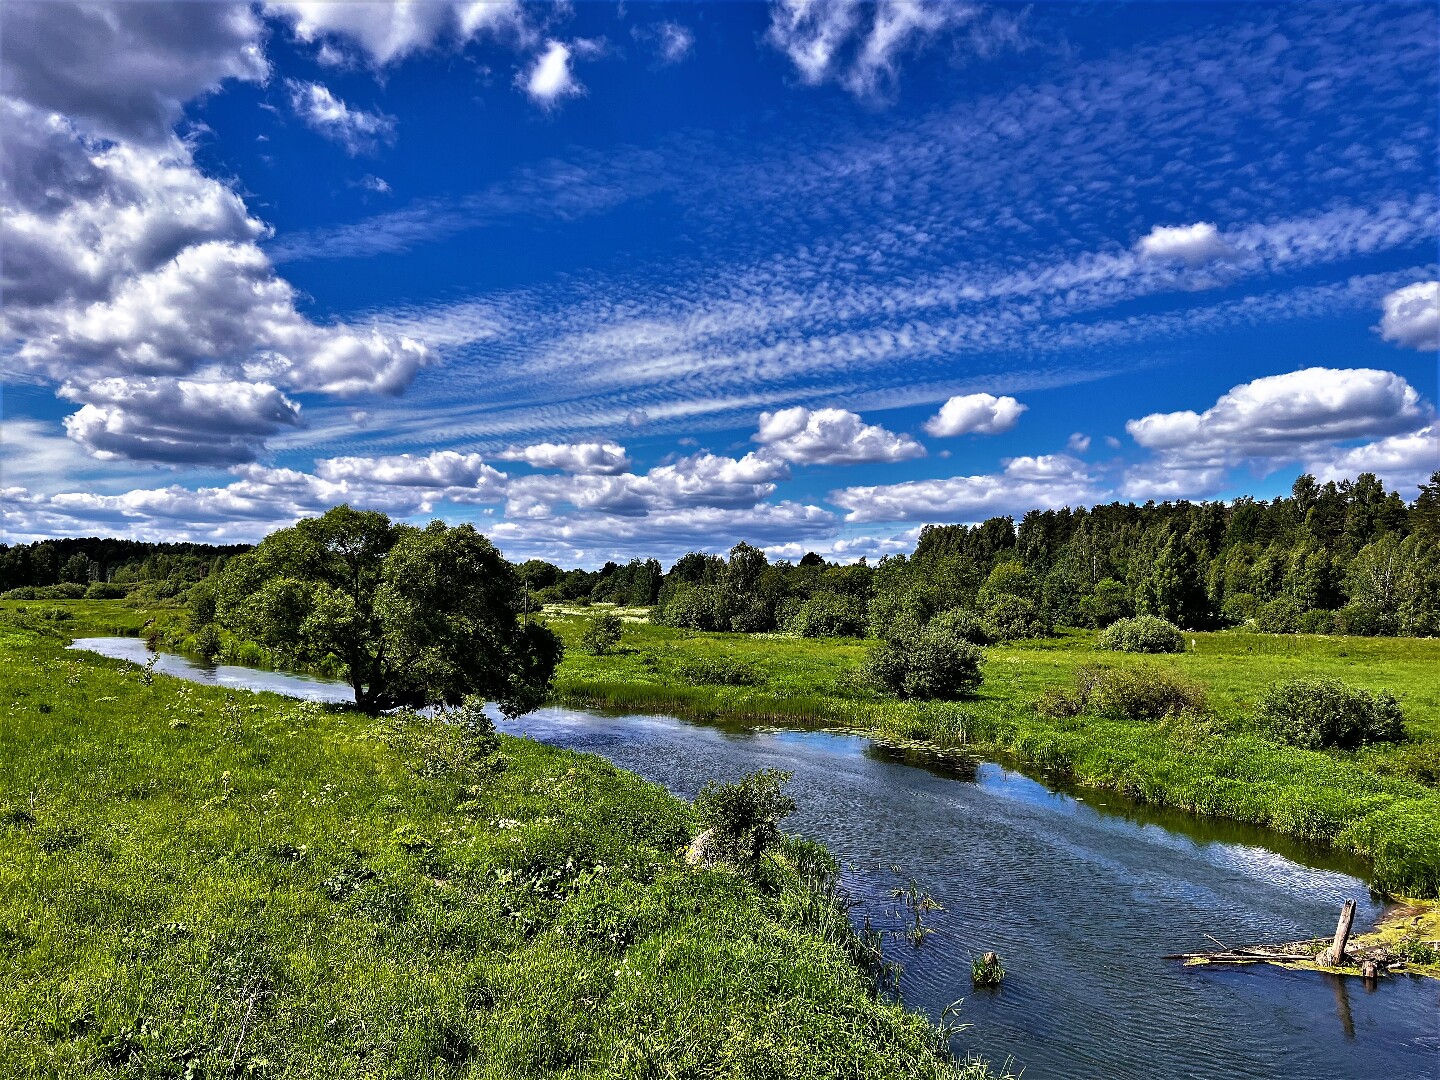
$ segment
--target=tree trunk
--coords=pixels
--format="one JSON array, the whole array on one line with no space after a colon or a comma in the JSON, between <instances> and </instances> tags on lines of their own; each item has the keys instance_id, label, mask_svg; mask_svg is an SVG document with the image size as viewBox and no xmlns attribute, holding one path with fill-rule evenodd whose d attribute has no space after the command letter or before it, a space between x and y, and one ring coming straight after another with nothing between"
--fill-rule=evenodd
<instances>
[{"instance_id":1,"label":"tree trunk","mask_svg":"<svg viewBox=\"0 0 1440 1080\"><path fill-rule=\"evenodd\" d=\"M1317 959L1327 966L1338 966L1344 963L1345 949L1353 923L1356 904L1354 900L1346 900L1341 911L1332 945Z\"/></svg>"}]
</instances>

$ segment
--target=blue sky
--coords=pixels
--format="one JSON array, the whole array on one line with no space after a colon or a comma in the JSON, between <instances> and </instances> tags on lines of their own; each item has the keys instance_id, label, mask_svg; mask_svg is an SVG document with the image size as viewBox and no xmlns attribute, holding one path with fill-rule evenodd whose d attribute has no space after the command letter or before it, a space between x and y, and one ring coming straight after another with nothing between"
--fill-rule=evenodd
<instances>
[{"instance_id":1,"label":"blue sky","mask_svg":"<svg viewBox=\"0 0 1440 1080\"><path fill-rule=\"evenodd\" d=\"M910 549L919 525L1100 501L1276 495L1307 469L1326 479L1373 471L1408 497L1440 462L1435 415L1440 308L1436 114L1440 23L1434 4L802 4L122 4L110 9L19 1L4 7L4 437L0 440L5 540L86 533L243 541L343 500L412 520L473 520L513 557L540 555L570 565L755 541L782 558L814 550L845 560Z\"/></svg>"}]
</instances>

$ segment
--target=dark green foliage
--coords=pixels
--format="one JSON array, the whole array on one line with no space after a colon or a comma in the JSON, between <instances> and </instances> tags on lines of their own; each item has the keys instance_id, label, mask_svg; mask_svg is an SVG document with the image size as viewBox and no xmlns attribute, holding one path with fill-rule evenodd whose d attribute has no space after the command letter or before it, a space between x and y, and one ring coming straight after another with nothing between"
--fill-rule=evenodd
<instances>
[{"instance_id":1,"label":"dark green foliage","mask_svg":"<svg viewBox=\"0 0 1440 1080\"><path fill-rule=\"evenodd\" d=\"M865 603L860 598L825 590L814 592L801 603L786 623L786 630L803 637L858 637L865 633L867 618Z\"/></svg>"},{"instance_id":2,"label":"dark green foliage","mask_svg":"<svg viewBox=\"0 0 1440 1080\"><path fill-rule=\"evenodd\" d=\"M1121 668L1083 667L1076 671L1072 687L1048 688L1036 706L1043 714L1054 717L1072 717L1087 713L1138 722L1149 723L1188 714L1202 717L1207 712L1208 706L1203 686L1169 668L1146 664Z\"/></svg>"},{"instance_id":3,"label":"dark green foliage","mask_svg":"<svg viewBox=\"0 0 1440 1080\"><path fill-rule=\"evenodd\" d=\"M612 612L602 612L590 617L580 639L580 649L592 655L605 655L620 645L623 633L623 624L621 619Z\"/></svg>"},{"instance_id":4,"label":"dark green foliage","mask_svg":"<svg viewBox=\"0 0 1440 1080\"><path fill-rule=\"evenodd\" d=\"M1257 718L1275 738L1290 745L1313 750L1332 748L1351 750L1370 744L1401 742L1405 737L1403 713L1394 695L1385 690L1375 693L1349 686L1334 678L1290 680L1270 687L1257 707Z\"/></svg>"},{"instance_id":5,"label":"dark green foliage","mask_svg":"<svg viewBox=\"0 0 1440 1080\"><path fill-rule=\"evenodd\" d=\"M270 535L253 551L230 560L215 582L215 618L228 630L265 646L290 663L317 664L338 658L355 692L357 705L369 710L433 704L457 705L472 694L485 695L511 716L534 708L543 700L561 653L560 640L543 626L521 621L522 587L515 573L486 538L467 525L449 528L437 520L423 530L392 523L386 515L342 506Z\"/></svg>"},{"instance_id":6,"label":"dark green foliage","mask_svg":"<svg viewBox=\"0 0 1440 1080\"><path fill-rule=\"evenodd\" d=\"M1179 628L1166 620L1153 616L1138 616L1116 621L1097 636L1097 647L1108 650L1138 653L1174 653L1184 651L1184 637Z\"/></svg>"},{"instance_id":7,"label":"dark green foliage","mask_svg":"<svg viewBox=\"0 0 1440 1080\"><path fill-rule=\"evenodd\" d=\"M763 683L765 677L754 664L734 657L722 655L695 656L676 665L674 669L676 675L685 682L698 685L735 686L753 686Z\"/></svg>"},{"instance_id":8,"label":"dark green foliage","mask_svg":"<svg viewBox=\"0 0 1440 1080\"><path fill-rule=\"evenodd\" d=\"M1002 983L1006 973L1001 960L995 953L991 952L972 960L971 971L973 985L977 987L993 987L998 986Z\"/></svg>"},{"instance_id":9,"label":"dark green foliage","mask_svg":"<svg viewBox=\"0 0 1440 1080\"><path fill-rule=\"evenodd\" d=\"M904 698L955 700L974 694L982 682L981 664L985 654L968 640L973 624L967 612L955 611L939 615L918 632L907 632L872 646L865 665L865 676L884 692Z\"/></svg>"},{"instance_id":10,"label":"dark green foliage","mask_svg":"<svg viewBox=\"0 0 1440 1080\"><path fill-rule=\"evenodd\" d=\"M1302 610L1299 604L1289 596L1282 596L1257 607L1255 614L1256 629L1264 633L1284 634L1299 632Z\"/></svg>"},{"instance_id":11,"label":"dark green foliage","mask_svg":"<svg viewBox=\"0 0 1440 1080\"><path fill-rule=\"evenodd\" d=\"M766 769L747 775L734 784L708 783L696 798L695 809L703 827L711 831L706 847L707 852L735 866L745 869L755 869L763 856L782 838L778 823L796 810L796 803L782 791L790 779L791 773L770 769Z\"/></svg>"}]
</instances>

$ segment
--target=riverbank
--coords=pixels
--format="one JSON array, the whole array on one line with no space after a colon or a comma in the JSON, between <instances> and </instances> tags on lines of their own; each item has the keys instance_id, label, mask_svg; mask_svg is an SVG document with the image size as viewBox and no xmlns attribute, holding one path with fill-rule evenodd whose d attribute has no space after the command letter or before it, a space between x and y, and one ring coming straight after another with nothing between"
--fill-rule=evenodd
<instances>
[{"instance_id":1,"label":"riverbank","mask_svg":"<svg viewBox=\"0 0 1440 1080\"><path fill-rule=\"evenodd\" d=\"M924 1018L878 996L855 960L853 930L832 895L781 867L764 888L725 870L688 868L680 854L696 828L690 806L598 758L502 736L503 771L460 751L451 726L417 717L400 724L291 699L197 686L99 657L65 651L66 636L8 623L0 627L0 696L8 704L0 774L0 1074L211 1074L524 1077L602 1075L981 1078L988 1070L948 1062L942 1036Z\"/></svg>"},{"instance_id":2,"label":"riverbank","mask_svg":"<svg viewBox=\"0 0 1440 1080\"><path fill-rule=\"evenodd\" d=\"M558 615L550 621L571 646L556 676L556 699L573 707L621 709L732 721L859 731L899 745L911 743L1000 757L1068 783L1117 791L1135 801L1267 827L1290 836L1357 854L1371 862L1373 886L1384 892L1433 898L1440 889L1440 640L1187 633L1188 651L1174 656L1140 657L1095 650L1091 633L1066 630L1059 637L986 649L985 682L975 700L957 703L904 702L881 698L856 678L867 648L864 641L690 632L628 622L620 651L600 657L576 649L584 616ZM1329 674L1358 686L1395 691L1405 711L1411 742L1352 753L1307 751L1271 743L1250 719L1254 704L1267 685L1282 679ZM1107 716L1046 717L1033 706L1046 689L1067 684L1079 667L1154 664L1174 670L1204 685L1214 714L1212 723L1130 723Z\"/></svg>"}]
</instances>

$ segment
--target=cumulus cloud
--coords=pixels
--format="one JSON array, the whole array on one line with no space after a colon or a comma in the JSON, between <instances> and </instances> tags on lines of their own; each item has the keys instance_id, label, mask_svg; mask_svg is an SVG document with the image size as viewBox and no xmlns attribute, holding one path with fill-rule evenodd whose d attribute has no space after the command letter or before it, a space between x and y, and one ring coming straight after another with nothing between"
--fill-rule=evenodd
<instances>
[{"instance_id":1,"label":"cumulus cloud","mask_svg":"<svg viewBox=\"0 0 1440 1080\"><path fill-rule=\"evenodd\" d=\"M270 384L226 381L206 382L152 378L108 378L78 386L68 383L59 392L62 398L85 404L63 422L70 437L102 461L123 458L161 462L224 465L253 461L267 436L300 424L300 406Z\"/></svg>"},{"instance_id":2,"label":"cumulus cloud","mask_svg":"<svg viewBox=\"0 0 1440 1080\"><path fill-rule=\"evenodd\" d=\"M847 522L915 521L938 522L970 522L1001 514L1021 514L1032 508L1054 508L1093 503L1101 494L1096 478L1089 471L1085 463L1067 454L1016 457L1005 462L1002 473L903 482L891 485L850 487L831 492L829 501L848 510Z\"/></svg>"},{"instance_id":3,"label":"cumulus cloud","mask_svg":"<svg viewBox=\"0 0 1440 1080\"><path fill-rule=\"evenodd\" d=\"M72 438L94 454L167 462L224 463L254 459L267 435L299 424L299 410L286 391L316 391L331 394L398 393L431 354L418 340L372 327L316 323L300 313L295 289L278 275L256 242L269 234L230 187L200 172L189 145L169 130L186 101L230 78L263 79L269 73L259 46L263 28L248 5L84 5L20 3L4 6L3 116L7 142L0 177L0 242L5 247L3 328L9 370L60 386L61 396L82 406L65 425Z\"/></svg>"},{"instance_id":4,"label":"cumulus cloud","mask_svg":"<svg viewBox=\"0 0 1440 1080\"><path fill-rule=\"evenodd\" d=\"M542 443L521 447L511 447L498 455L502 460L524 462L538 468L551 468L578 474L617 474L629 467L630 460L624 447L615 443L583 442L579 443Z\"/></svg>"},{"instance_id":5,"label":"cumulus cloud","mask_svg":"<svg viewBox=\"0 0 1440 1080\"><path fill-rule=\"evenodd\" d=\"M332 64L340 58L336 46L358 46L367 62L379 68L444 43L460 46L484 35L507 33L525 39L530 33L518 0L399 0L393 3L358 3L345 0L268 0L263 7L267 14L288 22L300 41L319 44Z\"/></svg>"},{"instance_id":6,"label":"cumulus cloud","mask_svg":"<svg viewBox=\"0 0 1440 1080\"><path fill-rule=\"evenodd\" d=\"M534 475L511 480L505 514L512 519L555 518L564 504L581 511L626 516L646 516L657 512L693 508L754 508L776 491L775 481L789 477L785 463L763 453L749 453L738 459L703 452L641 474L626 473L615 475L582 474L566 476Z\"/></svg>"},{"instance_id":7,"label":"cumulus cloud","mask_svg":"<svg viewBox=\"0 0 1440 1080\"><path fill-rule=\"evenodd\" d=\"M1404 347L1430 351L1440 350L1440 281L1415 282L1391 293L1382 299L1383 315L1378 328L1383 338Z\"/></svg>"},{"instance_id":8,"label":"cumulus cloud","mask_svg":"<svg viewBox=\"0 0 1440 1080\"><path fill-rule=\"evenodd\" d=\"M1307 464L1308 471L1322 481L1353 478L1364 472L1374 473L1395 489L1405 490L1426 481L1432 473L1440 469L1440 428L1434 421L1414 431L1390 436L1362 445L1336 450L1311 458Z\"/></svg>"},{"instance_id":9,"label":"cumulus cloud","mask_svg":"<svg viewBox=\"0 0 1440 1080\"><path fill-rule=\"evenodd\" d=\"M1165 455L1168 460L1201 463L1234 463L1247 458L1294 459L1315 444L1381 436L1412 429L1425 415L1418 392L1396 373L1371 369L1337 369L1316 367L1262 378L1234 387L1203 413L1185 411L1152 414L1126 423L1127 432L1142 446Z\"/></svg>"},{"instance_id":10,"label":"cumulus cloud","mask_svg":"<svg viewBox=\"0 0 1440 1080\"><path fill-rule=\"evenodd\" d=\"M812 410L797 406L775 412L765 412L760 415L758 430L753 439L782 460L798 464L854 464L870 462L895 462L923 456L925 449L909 435L893 433L878 425L866 425L857 413L835 408Z\"/></svg>"},{"instance_id":11,"label":"cumulus cloud","mask_svg":"<svg viewBox=\"0 0 1440 1080\"><path fill-rule=\"evenodd\" d=\"M323 136L339 143L352 155L374 151L380 144L394 140L395 118L378 112L370 112L350 107L323 84L286 79L292 108L307 126Z\"/></svg>"},{"instance_id":12,"label":"cumulus cloud","mask_svg":"<svg viewBox=\"0 0 1440 1080\"><path fill-rule=\"evenodd\" d=\"M1067 441L1067 449L1074 453L1081 454L1088 452L1091 445L1092 440L1090 436L1080 432L1076 432L1071 435Z\"/></svg>"},{"instance_id":13,"label":"cumulus cloud","mask_svg":"<svg viewBox=\"0 0 1440 1080\"><path fill-rule=\"evenodd\" d=\"M534 101L544 107L552 107L565 97L583 94L583 87L574 76L571 65L573 54L571 46L551 38L546 44L545 50L537 56L530 68L517 77L517 82Z\"/></svg>"},{"instance_id":14,"label":"cumulus cloud","mask_svg":"<svg viewBox=\"0 0 1440 1080\"><path fill-rule=\"evenodd\" d=\"M1021 43L1016 20L998 11L982 22L980 5L948 0L893 0L887 3L864 4L851 0L773 0L767 41L789 57L803 83L817 86L833 79L856 96L869 97L890 91L898 80L900 59L906 53L920 50L946 32L969 26L971 47L980 54Z\"/></svg>"},{"instance_id":15,"label":"cumulus cloud","mask_svg":"<svg viewBox=\"0 0 1440 1080\"><path fill-rule=\"evenodd\" d=\"M1011 396L996 396L985 392L948 398L937 414L924 423L924 431L935 437L950 437L968 434L998 434L1014 429L1020 415L1029 408Z\"/></svg>"},{"instance_id":16,"label":"cumulus cloud","mask_svg":"<svg viewBox=\"0 0 1440 1080\"><path fill-rule=\"evenodd\" d=\"M1137 243L1137 251L1145 258L1163 262L1177 262L1189 267L1196 267L1232 257L1236 252L1222 237L1214 223L1198 222L1187 226L1156 226Z\"/></svg>"},{"instance_id":17,"label":"cumulus cloud","mask_svg":"<svg viewBox=\"0 0 1440 1080\"><path fill-rule=\"evenodd\" d=\"M263 26L248 3L114 4L65 3L52 0L11 0L0 7L0 94L70 118L85 132L148 146L166 146L185 102L219 87L226 79L263 82L270 72L263 51Z\"/></svg>"},{"instance_id":18,"label":"cumulus cloud","mask_svg":"<svg viewBox=\"0 0 1440 1080\"><path fill-rule=\"evenodd\" d=\"M404 454L376 457L345 456L321 460L316 463L316 475L327 482L359 485L362 489L373 485L430 490L443 489L447 500L464 502L492 502L502 498L508 477L484 462L479 454L451 451L433 451L428 454Z\"/></svg>"}]
</instances>

